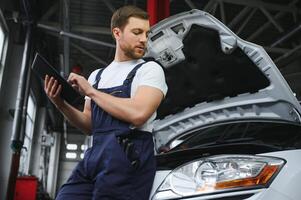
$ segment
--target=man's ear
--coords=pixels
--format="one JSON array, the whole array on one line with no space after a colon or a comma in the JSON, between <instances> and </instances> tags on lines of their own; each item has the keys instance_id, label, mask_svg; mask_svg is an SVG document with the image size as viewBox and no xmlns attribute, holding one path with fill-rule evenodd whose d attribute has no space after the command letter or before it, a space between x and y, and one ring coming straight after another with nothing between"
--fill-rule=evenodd
<instances>
[{"instance_id":1,"label":"man's ear","mask_svg":"<svg viewBox=\"0 0 301 200\"><path fill-rule=\"evenodd\" d=\"M113 37L114 35L115 40L118 40L120 38L121 32L120 28L116 27L112 29Z\"/></svg>"}]
</instances>

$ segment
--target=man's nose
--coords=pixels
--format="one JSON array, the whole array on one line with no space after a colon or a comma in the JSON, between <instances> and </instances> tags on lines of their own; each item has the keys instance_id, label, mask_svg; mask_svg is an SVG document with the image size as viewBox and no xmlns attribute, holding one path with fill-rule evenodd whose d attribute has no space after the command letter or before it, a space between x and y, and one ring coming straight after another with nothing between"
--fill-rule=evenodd
<instances>
[{"instance_id":1,"label":"man's nose","mask_svg":"<svg viewBox=\"0 0 301 200\"><path fill-rule=\"evenodd\" d=\"M148 38L146 34L142 34L140 38L140 42L146 43Z\"/></svg>"}]
</instances>

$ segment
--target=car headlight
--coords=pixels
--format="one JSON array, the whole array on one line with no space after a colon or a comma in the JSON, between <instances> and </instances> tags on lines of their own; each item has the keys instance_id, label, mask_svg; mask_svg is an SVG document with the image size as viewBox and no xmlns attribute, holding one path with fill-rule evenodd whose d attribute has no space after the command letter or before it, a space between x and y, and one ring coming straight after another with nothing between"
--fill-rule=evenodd
<instances>
[{"instance_id":1,"label":"car headlight","mask_svg":"<svg viewBox=\"0 0 301 200\"><path fill-rule=\"evenodd\" d=\"M284 164L284 160L278 158L257 156L239 155L222 155L218 156L215 156L204 158L187 163L175 169L167 176L154 195L152 200L158 200L169 199L206 194L216 192L221 192L238 189L267 187L272 177L276 175Z\"/></svg>"}]
</instances>

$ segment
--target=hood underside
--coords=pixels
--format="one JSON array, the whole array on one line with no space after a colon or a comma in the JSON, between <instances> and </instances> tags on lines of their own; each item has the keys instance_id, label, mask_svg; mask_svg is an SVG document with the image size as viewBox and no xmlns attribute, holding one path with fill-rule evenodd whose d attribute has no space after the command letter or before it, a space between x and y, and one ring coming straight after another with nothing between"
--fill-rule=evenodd
<instances>
[{"instance_id":1,"label":"hood underside","mask_svg":"<svg viewBox=\"0 0 301 200\"><path fill-rule=\"evenodd\" d=\"M285 80L269 56L261 46L242 40L223 24L208 13L198 10L192 10L166 19L152 27L149 36L147 57L152 57L163 66L169 90L165 99L158 111L159 120L155 123L154 131L155 137L160 138L160 145L165 143L187 131L197 127L229 121L254 119L265 120L279 120L296 123L300 123L301 108L299 103Z\"/></svg>"},{"instance_id":2,"label":"hood underside","mask_svg":"<svg viewBox=\"0 0 301 200\"><path fill-rule=\"evenodd\" d=\"M163 102L159 110L159 117L179 112L185 108L201 102L208 102L225 98L226 97L233 97L245 93L254 93L268 86L271 83L245 53L239 48L234 49L231 54L225 54L221 49L219 33L215 30L197 25L193 24L188 32L183 39L183 45L182 49L185 59L166 69L166 78L169 89L167 97Z\"/></svg>"},{"instance_id":3,"label":"hood underside","mask_svg":"<svg viewBox=\"0 0 301 200\"><path fill-rule=\"evenodd\" d=\"M198 10L192 10L168 18L153 26L150 32L149 36L147 57L152 57L162 65L165 70L166 80L169 87L168 93L159 110L158 114L159 118L178 112L202 102L209 102L236 97L242 94L254 94L265 91L271 91L269 95L278 100L282 99L296 105L298 111L300 106L288 85L273 62L262 47L248 42L241 39L223 24L208 13Z\"/></svg>"}]
</instances>

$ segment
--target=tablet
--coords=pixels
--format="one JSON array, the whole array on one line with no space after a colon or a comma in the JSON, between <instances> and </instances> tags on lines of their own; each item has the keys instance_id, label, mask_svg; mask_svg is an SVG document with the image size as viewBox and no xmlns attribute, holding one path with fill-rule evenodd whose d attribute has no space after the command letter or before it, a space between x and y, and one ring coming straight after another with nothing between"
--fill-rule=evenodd
<instances>
[{"instance_id":1,"label":"tablet","mask_svg":"<svg viewBox=\"0 0 301 200\"><path fill-rule=\"evenodd\" d=\"M59 73L56 69L49 64L47 60L38 53L36 53L35 57L32 64L32 68L36 75L39 76L43 81L46 75L54 77L58 82L58 83L62 85L61 97L71 105L75 105L83 96L70 85Z\"/></svg>"}]
</instances>

